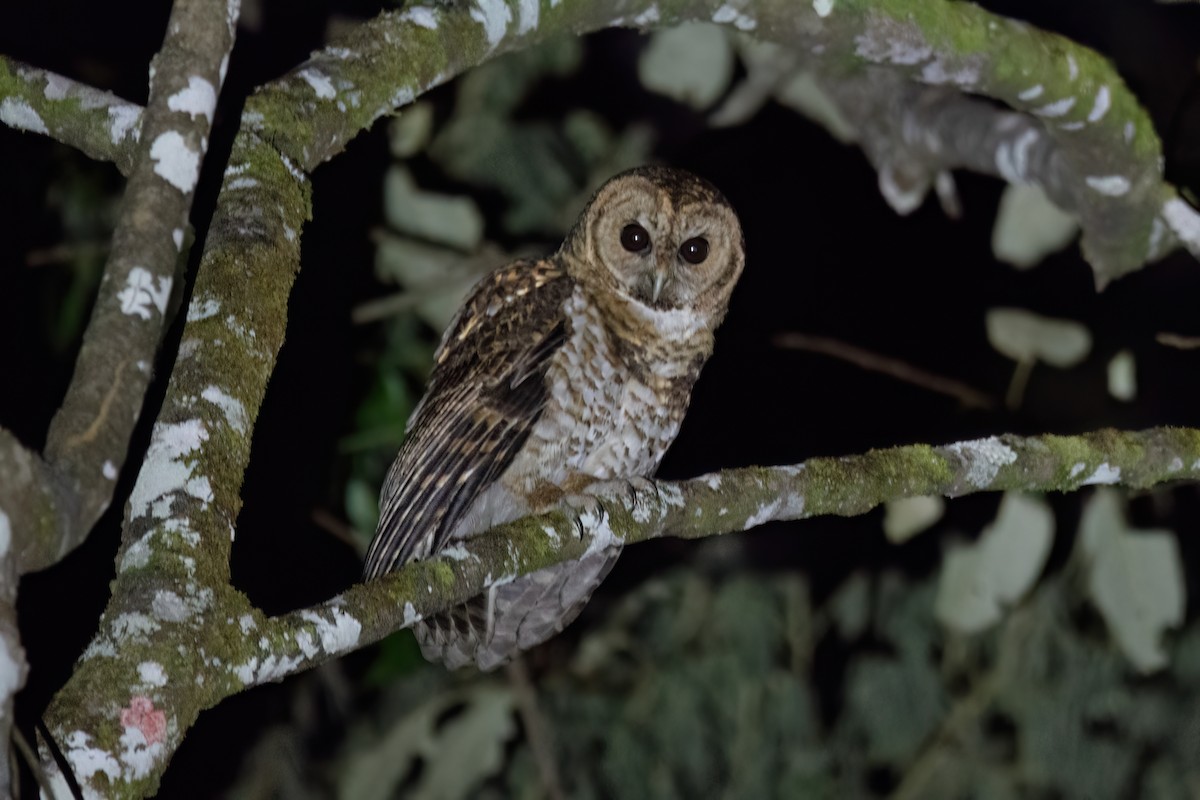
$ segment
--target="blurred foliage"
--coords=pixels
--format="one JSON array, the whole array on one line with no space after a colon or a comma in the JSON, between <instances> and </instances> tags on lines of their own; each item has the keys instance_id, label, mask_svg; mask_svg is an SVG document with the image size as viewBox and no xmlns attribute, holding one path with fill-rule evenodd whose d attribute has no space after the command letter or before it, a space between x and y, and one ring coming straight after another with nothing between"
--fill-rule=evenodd
<instances>
[{"instance_id":1,"label":"blurred foliage","mask_svg":"<svg viewBox=\"0 0 1200 800\"><path fill-rule=\"evenodd\" d=\"M725 92L733 75L734 65L733 49L723 28L707 23L690 23L654 33L642 53L638 65L639 79L644 87L701 110L709 107Z\"/></svg>"},{"instance_id":2,"label":"blurred foliage","mask_svg":"<svg viewBox=\"0 0 1200 800\"><path fill-rule=\"evenodd\" d=\"M404 424L420 397L421 387L432 364L432 345L420 330L419 321L407 314L385 326L386 338L367 393L355 414L355 430L342 439L341 451L351 458L351 472L346 485L345 498L346 512L355 529L366 534L373 532L378 517L378 487L404 435Z\"/></svg>"},{"instance_id":3,"label":"blurred foliage","mask_svg":"<svg viewBox=\"0 0 1200 800\"><path fill-rule=\"evenodd\" d=\"M27 259L27 267L55 270L55 278L47 283L48 291L43 299L47 312L41 315L47 326L45 336L54 351L64 352L77 343L87 322L108 253L108 242L113 232L121 183L110 166L93 162L81 155L64 149L63 158L58 161L59 169L48 188L46 200L49 208L57 212L61 227L60 238L54 246L31 252Z\"/></svg>"},{"instance_id":4,"label":"blurred foliage","mask_svg":"<svg viewBox=\"0 0 1200 800\"><path fill-rule=\"evenodd\" d=\"M650 579L620 598L569 650L554 642L529 659L552 753L569 798L830 798L892 795L901 798L1185 798L1200 790L1200 625L1186 623L1181 557L1172 532L1136 530L1126 525L1120 495L1102 490L1088 497L1078 529L1056 530L1055 515L1044 498L1009 494L990 524L952 535L953 516L939 497L889 503L882 526L897 548L944 547L934 566L907 574L888 567L855 570L829 596L815 600L802 573L754 574L727 553L742 540L698 542L691 567ZM388 230L376 232L376 276L398 293L363 305L358 320L379 323L382 334L367 395L342 449L352 464L345 494L347 515L365 543L375 526L378 488L420 394L438 337L479 275L518 256L545 253L564 235L591 191L614 172L649 159L653 136L636 124L619 130L587 108L562 108L549 116L527 101L540 86L570 79L582 63L581 42L567 39L492 61L399 114L388 132L394 163L383 183ZM273 732L246 763L242 786L258 785L263 770L281 770L263 796L538 798L547 796L509 675L444 672L424 665L409 634L386 639L364 682L369 702L360 698L337 754L314 753ZM713 126L737 124L773 101L804 113L844 142L854 134L811 76L785 51L704 24L648 36L638 67L645 87L709 115ZM1017 400L1036 360L1064 369L1089 355L1092 334L1080 323L999 307L979 321L993 347L1018 362L1010 397ZM993 246L997 255L1027 268L1064 245L1074 233L1074 221L1052 212L1039 192L1008 190L1000 207ZM1114 367L1113 394L1130 391L1132 359ZM318 727L310 715L296 714L296 730ZM309 695L324 693L323 683L308 681Z\"/></svg>"},{"instance_id":5,"label":"blurred foliage","mask_svg":"<svg viewBox=\"0 0 1200 800\"><path fill-rule=\"evenodd\" d=\"M1011 494L974 550L984 554L1002 545L1014 566L998 579L1006 602L970 636L954 632L957 623L939 624L956 567L948 557L937 572L912 578L891 570L855 573L823 602L815 603L801 574L749 575L687 569L653 578L621 599L580 641L568 663L550 666L536 681L538 697L569 798L815 797L1017 798L1192 797L1200 779L1200 625L1192 624L1175 640L1170 668L1142 678L1142 643L1120 630L1134 618L1157 635L1163 621L1140 613L1149 606L1137 593L1157 595L1179 565L1148 552L1131 560L1127 576L1092 567L1097 538L1155 541L1156 534L1124 529L1117 493L1099 491L1088 502L1072 559L1033 585L1053 526L1040 499ZM502 676L453 675L429 668L387 685L374 713L355 722L333 774L343 797L544 797L536 762L523 735L511 690Z\"/></svg>"},{"instance_id":6,"label":"blurred foliage","mask_svg":"<svg viewBox=\"0 0 1200 800\"><path fill-rule=\"evenodd\" d=\"M1054 524L1053 513L1043 499L1008 492L1004 497L995 521L984 528L977 542L970 545L951 548L946 554L935 606L935 616L944 626L961 633L977 633L989 628L1001 619L1005 608L1015 603L1027 592L1043 569L1053 540Z\"/></svg>"},{"instance_id":7,"label":"blurred foliage","mask_svg":"<svg viewBox=\"0 0 1200 800\"><path fill-rule=\"evenodd\" d=\"M1020 269L1028 269L1040 263L1048 256L1062 249L1075 238L1079 230L1078 220L1073 215L1063 211L1053 204L1038 185L1009 184L1003 191L993 231L992 244L993 252L997 259L1011 264Z\"/></svg>"}]
</instances>

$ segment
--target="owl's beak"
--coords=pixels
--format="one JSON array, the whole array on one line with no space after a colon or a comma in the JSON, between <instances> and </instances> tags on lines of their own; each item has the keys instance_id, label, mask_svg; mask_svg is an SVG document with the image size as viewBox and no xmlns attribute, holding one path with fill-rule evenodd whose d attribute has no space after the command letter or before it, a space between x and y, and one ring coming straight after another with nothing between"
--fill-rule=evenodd
<instances>
[{"instance_id":1,"label":"owl's beak","mask_svg":"<svg viewBox=\"0 0 1200 800\"><path fill-rule=\"evenodd\" d=\"M668 279L667 269L658 268L655 270L652 293L652 302L656 304Z\"/></svg>"}]
</instances>

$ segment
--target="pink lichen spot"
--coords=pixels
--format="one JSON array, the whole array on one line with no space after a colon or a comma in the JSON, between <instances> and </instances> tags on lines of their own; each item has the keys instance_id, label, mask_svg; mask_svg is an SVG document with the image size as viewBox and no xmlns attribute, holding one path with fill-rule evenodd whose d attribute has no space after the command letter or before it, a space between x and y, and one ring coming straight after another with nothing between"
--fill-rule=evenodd
<instances>
[{"instance_id":1,"label":"pink lichen spot","mask_svg":"<svg viewBox=\"0 0 1200 800\"><path fill-rule=\"evenodd\" d=\"M166 718L163 712L154 708L153 702L145 696L133 696L129 707L121 709L120 718L122 726L128 729L136 729L142 734L147 745L152 745L164 740L166 729Z\"/></svg>"}]
</instances>

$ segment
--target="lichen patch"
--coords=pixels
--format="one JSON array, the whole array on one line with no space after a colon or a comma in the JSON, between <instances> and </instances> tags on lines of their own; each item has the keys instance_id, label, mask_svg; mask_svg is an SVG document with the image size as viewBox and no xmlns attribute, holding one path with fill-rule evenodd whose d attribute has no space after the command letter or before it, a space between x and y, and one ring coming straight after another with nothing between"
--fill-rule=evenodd
<instances>
[{"instance_id":1,"label":"lichen patch","mask_svg":"<svg viewBox=\"0 0 1200 800\"><path fill-rule=\"evenodd\" d=\"M208 433L202 421L194 419L178 423L159 423L155 426L150 445L129 500L131 520L150 514L161 520L169 517L174 496L183 493L207 503L212 499L211 489L206 478L194 475L195 462L187 458L208 439Z\"/></svg>"},{"instance_id":2,"label":"lichen patch","mask_svg":"<svg viewBox=\"0 0 1200 800\"><path fill-rule=\"evenodd\" d=\"M239 433L243 433L247 430L248 420L246 410L242 403L216 386L207 386L201 393L202 398L215 405L221 410L231 428Z\"/></svg>"},{"instance_id":3,"label":"lichen patch","mask_svg":"<svg viewBox=\"0 0 1200 800\"><path fill-rule=\"evenodd\" d=\"M337 608L330 608L327 612L332 619L328 619L321 613L309 611L302 612L301 617L314 625L316 635L320 640L322 649L329 655L337 654L353 647L357 642L361 633L361 623L349 614Z\"/></svg>"},{"instance_id":4,"label":"lichen patch","mask_svg":"<svg viewBox=\"0 0 1200 800\"><path fill-rule=\"evenodd\" d=\"M127 276L125 285L117 295L122 313L128 315L135 315L145 320L149 319L153 316L152 308L157 308L160 315L165 314L173 280L167 276L155 277L149 270L139 266L132 268Z\"/></svg>"},{"instance_id":5,"label":"lichen patch","mask_svg":"<svg viewBox=\"0 0 1200 800\"><path fill-rule=\"evenodd\" d=\"M45 134L49 132L44 122L36 110L25 101L18 98L8 97L0 101L0 122L14 128L41 134Z\"/></svg>"},{"instance_id":6,"label":"lichen patch","mask_svg":"<svg viewBox=\"0 0 1200 800\"><path fill-rule=\"evenodd\" d=\"M217 97L216 91L211 82L197 75L190 75L188 79L188 86L172 94L167 100L168 108L173 111L187 114L194 119L202 115L211 126L214 115Z\"/></svg>"},{"instance_id":7,"label":"lichen patch","mask_svg":"<svg viewBox=\"0 0 1200 800\"><path fill-rule=\"evenodd\" d=\"M507 3L502 0L477 0L475 5L470 11L471 18L483 26L486 39L490 50L494 49L504 37L512 20L512 13Z\"/></svg>"},{"instance_id":8,"label":"lichen patch","mask_svg":"<svg viewBox=\"0 0 1200 800\"><path fill-rule=\"evenodd\" d=\"M152 144L149 153L151 160L155 163L154 172L181 192L187 194L193 190L198 179L201 154L190 146L182 134L174 130L168 130L160 134Z\"/></svg>"},{"instance_id":9,"label":"lichen patch","mask_svg":"<svg viewBox=\"0 0 1200 800\"><path fill-rule=\"evenodd\" d=\"M1001 468L1017 461L1017 453L994 436L983 439L951 444L945 448L957 457L966 468L966 481L977 488L987 488L995 478Z\"/></svg>"},{"instance_id":10,"label":"lichen patch","mask_svg":"<svg viewBox=\"0 0 1200 800\"><path fill-rule=\"evenodd\" d=\"M325 100L333 99L336 95L336 91L332 82L328 76L311 67L301 70L297 75L306 82L311 87L318 98Z\"/></svg>"},{"instance_id":11,"label":"lichen patch","mask_svg":"<svg viewBox=\"0 0 1200 800\"><path fill-rule=\"evenodd\" d=\"M1120 481L1121 473L1121 468L1112 466L1107 462L1102 462L1090 476L1083 481L1082 485L1102 485L1115 484Z\"/></svg>"}]
</instances>

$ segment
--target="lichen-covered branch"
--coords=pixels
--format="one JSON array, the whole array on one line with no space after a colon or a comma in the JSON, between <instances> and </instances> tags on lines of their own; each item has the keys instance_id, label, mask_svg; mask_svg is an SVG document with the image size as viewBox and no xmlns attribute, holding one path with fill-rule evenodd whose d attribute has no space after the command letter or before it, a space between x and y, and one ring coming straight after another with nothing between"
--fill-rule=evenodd
<instances>
[{"instance_id":1,"label":"lichen-covered branch","mask_svg":"<svg viewBox=\"0 0 1200 800\"><path fill-rule=\"evenodd\" d=\"M1142 488L1169 481L1200 478L1200 429L1158 428L1139 432L1101 431L1080 436L996 437L935 447L920 445L890 448L842 458L814 458L801 465L735 469L680 482L615 483L600 489L596 506L579 512L568 509L517 521L460 544L429 562L415 563L385 578L353 588L321 606L258 622L259 648L252 658L272 668L253 675L255 684L309 668L336 654L365 645L515 577L618 543L630 544L664 536L700 538L750 529L768 522L826 515L850 516L862 514L889 500L926 495L954 497L982 491L1072 491L1088 485L1113 484Z\"/></svg>"},{"instance_id":2,"label":"lichen-covered branch","mask_svg":"<svg viewBox=\"0 0 1200 800\"><path fill-rule=\"evenodd\" d=\"M102 282L67 394L48 431L45 456L69 500L56 507L57 531L53 537L20 537L20 569L24 572L51 565L80 543L108 504L140 409L164 326L192 200L236 26L237 4L222 0L176 0L161 49L154 60L148 107L143 114L138 157L127 182Z\"/></svg>"},{"instance_id":3,"label":"lichen-covered branch","mask_svg":"<svg viewBox=\"0 0 1200 800\"><path fill-rule=\"evenodd\" d=\"M229 666L246 663L250 627L260 615L229 583L229 559L242 482L250 450L250 431L285 332L287 299L299 262L299 230L311 212L307 180L278 152L251 134L236 139L198 274L172 378L128 504L111 597L92 642L66 686L55 697L44 716L50 731L64 748L76 776L96 796L136 797L152 793L170 758L199 713L245 685Z\"/></svg>"},{"instance_id":4,"label":"lichen-covered branch","mask_svg":"<svg viewBox=\"0 0 1200 800\"><path fill-rule=\"evenodd\" d=\"M17 62L0 55L0 122L18 129L49 136L58 141L77 148L94 159L113 162L123 174L130 175L137 156L143 110L141 106L57 74Z\"/></svg>"},{"instance_id":5,"label":"lichen-covered branch","mask_svg":"<svg viewBox=\"0 0 1200 800\"><path fill-rule=\"evenodd\" d=\"M1063 39L1010 23L967 4L946 2L830 0L809 4L688 2L662 6L648 0L601 3L477 0L471 3L414 5L379 17L248 100L197 276L178 358L127 511L113 594L91 645L45 717L87 793L96 796L138 796L152 792L176 747L202 710L251 685L274 680L369 641L503 580L620 540L629 543L665 533L697 537L820 513L861 513L888 497L1012 488L1071 489L1087 483L1122 482L1137 485L1200 474L1200 432L1160 429L1134 434L1107 432L1082 437L1000 438L936 448L915 446L844 459L817 459L800 467L742 470L682 483L606 493L602 508L523 521L315 608L269 620L229 586L229 557L253 428L285 332L288 295L299 263L299 234L311 211L307 174L375 120L489 56L553 35L614 25L665 26L691 19L709 19L820 56L827 70L887 69L928 83L953 84L1055 122L1048 133L1075 175L1108 178L1081 201L1087 253L1102 274L1114 275L1142 264L1166 188L1157 169L1158 143L1144 114L1106 61ZM69 456L94 467L109 445L83 439L109 390L127 414L132 395L120 378L90 383L95 390L55 432L52 465ZM154 272L134 287L128 263L117 283L152 313L169 272ZM159 142L154 103L154 93L143 124L143 141ZM1050 111L1021 96L1036 79ZM1103 172L1107 150L1121 153L1121 174ZM171 152L203 153L186 136ZM121 355L131 350L119 336L107 345ZM161 225L146 241L159 256ZM1106 231L1087 226L1119 216Z\"/></svg>"},{"instance_id":6,"label":"lichen-covered branch","mask_svg":"<svg viewBox=\"0 0 1200 800\"><path fill-rule=\"evenodd\" d=\"M742 468L678 482L612 482L595 488L595 500L507 524L445 551L440 556L353 588L322 605L269 619L229 587L178 594L177 584L158 580L151 559L168 571L199 577L200 537L175 516L156 533L172 552L156 552L154 542L125 548L118 583L130 580L141 586L141 599L131 599L133 582L116 589L129 605L111 606L68 689L55 700L56 723L65 717L95 726L50 728L68 744L66 754L81 779L105 796L151 790L175 747L201 710L250 686L275 681L375 641L492 587L597 549L670 535L691 539L745 530L773 521L865 513L886 500L929 494L953 497L981 491L1071 491L1092 484L1119 484L1136 488L1200 477L1200 429L1156 428L1140 432L1101 431L1079 436L1001 436L931 448L925 444L878 450L841 458L816 458L795 466ZM151 729L150 747L131 747L129 727Z\"/></svg>"},{"instance_id":7,"label":"lichen-covered branch","mask_svg":"<svg viewBox=\"0 0 1200 800\"><path fill-rule=\"evenodd\" d=\"M17 594L19 579L15 560L11 556L12 531L7 515L0 509L0 740L7 745L12 734L14 721L13 706L14 696L24 685L28 669L20 639L16 609ZM11 796L13 778L8 750L6 746L0 759L0 796Z\"/></svg>"},{"instance_id":8,"label":"lichen-covered branch","mask_svg":"<svg viewBox=\"0 0 1200 800\"><path fill-rule=\"evenodd\" d=\"M1155 225L1169 193L1162 180L1161 146L1148 117L1107 60L1091 50L1062 37L990 13L972 4L889 0L885 2L850 2L838 0L820 6L828 12L821 18L821 60L830 76L839 78L838 60L852 54L860 65L884 67L889 74L930 85L949 87L998 100L1039 123L1020 145L1027 148L1036 143L1029 136L1035 130L1057 146L1056 155L1076 184L1072 202L1081 219L1083 252L1103 281L1141 267L1151 252ZM1023 154L1014 146L990 151L1001 172L1024 172L1017 165ZM927 127L918 133L937 136L941 130Z\"/></svg>"},{"instance_id":9,"label":"lichen-covered branch","mask_svg":"<svg viewBox=\"0 0 1200 800\"><path fill-rule=\"evenodd\" d=\"M485 0L468 4L412 4L400 12L384 13L349 33L346 38L321 51L282 78L261 88L247 102L242 122L307 171L340 152L348 142L380 118L410 103L415 97L491 57L567 32L581 33L616 24L612 3L563 3L558 0L524 0L520 2ZM708 13L706 4L696 3L681 18L691 12ZM627 6L649 7L647 0L640 0Z\"/></svg>"},{"instance_id":10,"label":"lichen-covered branch","mask_svg":"<svg viewBox=\"0 0 1200 800\"><path fill-rule=\"evenodd\" d=\"M247 106L253 123L286 154L308 169L339 152L352 137L377 119L485 57L537 40L546 32L568 29L579 32L610 25L660 27L690 20L710 20L787 47L818 68L831 91L866 133L862 142L881 170L881 188L898 209L910 208L938 172L960 165L1016 181L1041 182L1055 200L1081 216L1083 250L1102 283L1139 267L1180 243L1200 258L1200 216L1162 179L1161 147L1150 120L1109 62L1078 43L987 12L973 4L914 0L837 0L797 5L786 3L680 3L668 11L655 2L607 4L505 3L495 0L471 6L413 6L400 13L383 15L260 92ZM1006 113L963 96L968 93L997 99L1014 110ZM917 84L945 88L930 94ZM286 126L270 122L285 112Z\"/></svg>"},{"instance_id":11,"label":"lichen-covered branch","mask_svg":"<svg viewBox=\"0 0 1200 800\"><path fill-rule=\"evenodd\" d=\"M19 570L30 571L52 564L80 543L109 502L149 381L153 360L163 331L190 208L237 23L238 0L176 0L162 47L154 60L148 105L142 117L139 152L127 183L105 273L67 395L48 432L45 455L57 488L53 536L29 518L13 525ZM163 748L156 718L140 702L115 718L132 722L123 732L126 758L114 774L108 761L96 767L111 779L134 783L145 777L154 752ZM61 740L87 741L88 732L58 729ZM59 768L47 759L46 775L65 789ZM89 707L99 694L75 696L81 707ZM142 471L154 470L154 459L148 456ZM165 478L161 474L148 478L151 486ZM106 794L89 785L90 795ZM142 678L153 685L154 675Z\"/></svg>"},{"instance_id":12,"label":"lichen-covered branch","mask_svg":"<svg viewBox=\"0 0 1200 800\"><path fill-rule=\"evenodd\" d=\"M1119 203L1096 203L1097 195L1123 188L1121 180L1104 181L1078 173L1063 142L1050 135L1043 121L1032 115L1001 109L947 86L921 86L890 70L874 68L853 76L827 78L822 84L855 130L855 138L877 169L881 193L898 213L906 214L918 207L939 175L960 167L1015 183L1037 183L1058 206L1079 215L1084 230L1101 230L1114 223L1112 218L1127 212ZM1175 246L1183 245L1200 258L1200 215L1178 197L1174 188L1162 183L1142 262L1157 259ZM1097 269L1098 282L1105 283L1114 273ZM1126 156L1119 152L1111 157L1114 170Z\"/></svg>"}]
</instances>

